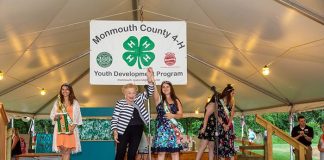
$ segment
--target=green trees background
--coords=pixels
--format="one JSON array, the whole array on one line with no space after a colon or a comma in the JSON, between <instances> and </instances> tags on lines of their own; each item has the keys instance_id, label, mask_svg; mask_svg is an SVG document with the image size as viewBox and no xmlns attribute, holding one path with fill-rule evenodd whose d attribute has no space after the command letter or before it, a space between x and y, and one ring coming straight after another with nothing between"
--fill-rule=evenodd
<instances>
[{"instance_id":1,"label":"green trees background","mask_svg":"<svg viewBox=\"0 0 324 160\"><path fill-rule=\"evenodd\" d=\"M312 144L317 143L318 137L322 132L320 128L320 124L324 122L324 110L316 110L305 112L300 113L294 115L294 126L299 124L297 122L297 117L300 115L304 115L309 126L313 127L315 135L315 137ZM284 131L289 134L289 113L269 113L261 115L264 118L269 121L276 126ZM203 118L188 117L190 118L184 118L178 121L182 124L185 130L185 134L192 136L197 136L198 132L203 120ZM262 126L258 125L255 121L255 115L246 115L244 119L245 119L244 133L243 137L246 137L248 128L252 129L258 134L262 134L265 130ZM35 122L35 131L38 133L53 133L53 126L49 119L45 120L44 119L40 120L36 119ZM17 118L14 122L14 126L19 129L21 134L27 134L30 127L30 122L24 122ZM235 117L234 120L235 133L237 138L241 138L241 117ZM155 135L156 127L156 121L152 119L151 124L151 135ZM145 128L145 133L148 133L148 127Z\"/></svg>"},{"instance_id":2,"label":"green trees background","mask_svg":"<svg viewBox=\"0 0 324 160\"><path fill-rule=\"evenodd\" d=\"M298 125L297 118L299 115L303 115L305 117L307 125L312 127L314 130L314 135L313 144L315 144L318 142L318 138L322 133L320 126L321 123L324 123L324 111L323 109L321 110L316 110L304 112L296 114L294 114L294 126ZM261 115L263 118L270 122L290 135L289 130L289 113L267 113L269 114L265 114ZM244 136L245 137L247 136L247 132L248 128L250 128L256 132L258 134L263 134L265 129L261 126L256 123L255 120L255 115L246 115L245 117ZM234 117L236 137L241 137L241 132L240 117ZM281 143L280 139L278 143Z\"/></svg>"}]
</instances>

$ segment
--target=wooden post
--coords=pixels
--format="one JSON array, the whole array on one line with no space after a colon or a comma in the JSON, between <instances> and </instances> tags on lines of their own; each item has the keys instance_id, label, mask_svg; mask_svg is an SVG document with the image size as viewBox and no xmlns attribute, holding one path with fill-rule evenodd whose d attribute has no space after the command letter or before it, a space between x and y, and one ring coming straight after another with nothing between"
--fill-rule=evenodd
<instances>
[{"instance_id":1,"label":"wooden post","mask_svg":"<svg viewBox=\"0 0 324 160\"><path fill-rule=\"evenodd\" d=\"M271 160L273 159L272 155L273 151L272 153L273 150L272 145L272 132L273 134L272 126L269 124L268 123L266 128L267 130L267 150L268 148L266 158L267 160Z\"/></svg>"},{"instance_id":2,"label":"wooden post","mask_svg":"<svg viewBox=\"0 0 324 160\"><path fill-rule=\"evenodd\" d=\"M305 149L303 149L303 146L299 145L299 152L298 157L299 155L299 160L305 160L305 156L306 152L305 154Z\"/></svg>"},{"instance_id":3,"label":"wooden post","mask_svg":"<svg viewBox=\"0 0 324 160\"><path fill-rule=\"evenodd\" d=\"M265 146L264 152L264 156L265 160L268 160L267 156L268 154L268 146L267 142L268 144L267 140L267 136L265 137L264 138L264 148ZM267 133L266 132L266 134L267 134Z\"/></svg>"},{"instance_id":4,"label":"wooden post","mask_svg":"<svg viewBox=\"0 0 324 160\"><path fill-rule=\"evenodd\" d=\"M6 154L7 142L6 143L7 135L7 130L8 120L5 112L4 107L2 103L0 103L0 159L2 160L6 160L7 158Z\"/></svg>"}]
</instances>

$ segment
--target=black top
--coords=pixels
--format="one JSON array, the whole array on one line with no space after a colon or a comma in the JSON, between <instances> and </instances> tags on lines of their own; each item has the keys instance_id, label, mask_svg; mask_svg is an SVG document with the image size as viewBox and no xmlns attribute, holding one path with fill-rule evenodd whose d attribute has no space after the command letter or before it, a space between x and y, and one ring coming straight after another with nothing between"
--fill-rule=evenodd
<instances>
[{"instance_id":1,"label":"black top","mask_svg":"<svg viewBox=\"0 0 324 160\"><path fill-rule=\"evenodd\" d=\"M313 128L306 125L304 129L300 128L300 125L296 126L295 126L292 131L291 136L294 137L298 136L302 130L303 131L305 132L303 133L309 137L313 138L314 137ZM306 140L304 136L302 136L297 140L306 146L310 146L311 144L311 142Z\"/></svg>"},{"instance_id":2,"label":"black top","mask_svg":"<svg viewBox=\"0 0 324 160\"><path fill-rule=\"evenodd\" d=\"M144 123L139 114L138 110L135 108L134 109L133 114L131 119L129 123L129 125L144 125Z\"/></svg>"},{"instance_id":3,"label":"black top","mask_svg":"<svg viewBox=\"0 0 324 160\"><path fill-rule=\"evenodd\" d=\"M11 156L18 155L22 154L21 150L20 139L19 140L14 148L11 152Z\"/></svg>"}]
</instances>

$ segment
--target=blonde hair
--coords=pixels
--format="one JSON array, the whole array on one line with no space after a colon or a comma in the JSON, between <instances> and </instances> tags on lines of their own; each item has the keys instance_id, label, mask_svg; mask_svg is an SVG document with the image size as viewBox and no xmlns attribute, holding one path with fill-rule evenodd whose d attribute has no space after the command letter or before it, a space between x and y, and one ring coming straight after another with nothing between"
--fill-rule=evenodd
<instances>
[{"instance_id":1,"label":"blonde hair","mask_svg":"<svg viewBox=\"0 0 324 160\"><path fill-rule=\"evenodd\" d=\"M130 88L134 88L137 93L138 89L138 86L132 83L129 83L125 85L122 87L122 93L126 94L125 93L125 90Z\"/></svg>"}]
</instances>

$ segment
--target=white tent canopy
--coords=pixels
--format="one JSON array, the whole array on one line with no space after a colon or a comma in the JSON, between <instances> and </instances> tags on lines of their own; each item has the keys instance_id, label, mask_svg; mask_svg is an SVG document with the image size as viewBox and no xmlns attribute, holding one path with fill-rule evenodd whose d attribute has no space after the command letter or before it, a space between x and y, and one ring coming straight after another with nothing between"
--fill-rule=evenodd
<instances>
[{"instance_id":1,"label":"white tent canopy","mask_svg":"<svg viewBox=\"0 0 324 160\"><path fill-rule=\"evenodd\" d=\"M211 96L210 86L216 86L219 92L229 83L233 84L236 89L236 98L237 112L296 112L324 107L324 87L323 83L324 75L324 1L320 0L217 0L120 0L31 0L27 1L11 0L0 0L0 69L4 74L4 79L0 81L0 101L5 104L6 111L34 114L48 114L58 93L61 84L67 82L72 84L81 106L88 107L114 107L116 100L122 98L121 86L94 86L89 84L89 21L93 19L106 20L138 20L142 17L146 21L167 21L186 20L188 29L188 85L175 87L177 95L182 101L185 113L192 113L197 109L203 112L207 97ZM269 65L271 72L269 76L262 76L261 71L264 65ZM38 93L44 87L48 92L44 97ZM155 111L153 103L150 108Z\"/></svg>"}]
</instances>

